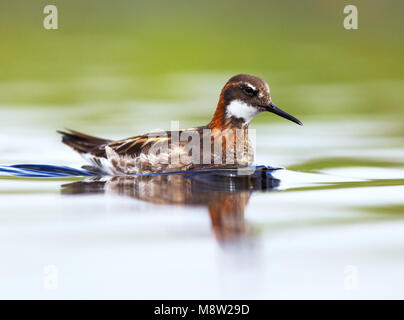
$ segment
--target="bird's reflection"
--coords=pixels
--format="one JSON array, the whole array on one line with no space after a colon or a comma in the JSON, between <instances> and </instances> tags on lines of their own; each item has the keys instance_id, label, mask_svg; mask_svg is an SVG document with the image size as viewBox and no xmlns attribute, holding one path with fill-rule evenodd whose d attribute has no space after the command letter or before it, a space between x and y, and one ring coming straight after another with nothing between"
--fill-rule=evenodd
<instances>
[{"instance_id":1,"label":"bird's reflection","mask_svg":"<svg viewBox=\"0 0 404 320\"><path fill-rule=\"evenodd\" d=\"M203 206L208 208L214 234L217 240L221 243L234 241L247 236L248 230L244 215L245 210L252 192L262 190L271 190L279 186L279 180L272 177L271 172L268 168L263 167L253 171L240 173L235 170L213 170L179 174L168 174L136 176L95 177L63 185L62 194L90 194L95 193L118 194L157 204L170 205L197 206Z\"/></svg>"}]
</instances>

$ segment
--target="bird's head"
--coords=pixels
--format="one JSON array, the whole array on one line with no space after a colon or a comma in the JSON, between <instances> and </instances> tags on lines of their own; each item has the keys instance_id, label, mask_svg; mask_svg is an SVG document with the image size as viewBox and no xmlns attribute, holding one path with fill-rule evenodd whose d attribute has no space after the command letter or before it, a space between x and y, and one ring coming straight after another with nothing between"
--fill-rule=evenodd
<instances>
[{"instance_id":1,"label":"bird's head","mask_svg":"<svg viewBox=\"0 0 404 320\"><path fill-rule=\"evenodd\" d=\"M302 125L301 121L286 112L282 110L272 103L269 85L263 80L254 76L242 74L231 77L224 87L221 92L219 103L212 122L215 127L221 127L220 122L222 122L222 126L226 123L238 123L242 126L246 126L258 114L264 112L271 112L296 123Z\"/></svg>"}]
</instances>

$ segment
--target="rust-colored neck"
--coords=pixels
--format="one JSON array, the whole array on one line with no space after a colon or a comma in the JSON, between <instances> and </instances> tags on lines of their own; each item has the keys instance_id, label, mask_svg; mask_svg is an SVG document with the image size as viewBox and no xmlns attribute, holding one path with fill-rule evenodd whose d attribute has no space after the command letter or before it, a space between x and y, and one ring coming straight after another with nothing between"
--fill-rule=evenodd
<instances>
[{"instance_id":1,"label":"rust-colored neck","mask_svg":"<svg viewBox=\"0 0 404 320\"><path fill-rule=\"evenodd\" d=\"M234 128L235 129L239 128L248 129L248 124L243 121L243 120L232 117L228 117L226 114L226 110L227 106L230 102L225 97L225 92L228 87L233 84L229 83L222 89L220 96L218 104L215 112L211 121L208 125L209 129L214 130L212 129L221 130Z\"/></svg>"}]
</instances>

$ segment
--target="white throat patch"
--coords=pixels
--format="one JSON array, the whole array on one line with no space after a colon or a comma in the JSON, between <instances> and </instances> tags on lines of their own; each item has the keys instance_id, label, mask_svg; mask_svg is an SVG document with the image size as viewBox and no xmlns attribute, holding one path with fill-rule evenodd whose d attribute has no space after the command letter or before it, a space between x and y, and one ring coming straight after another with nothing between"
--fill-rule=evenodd
<instances>
[{"instance_id":1,"label":"white throat patch","mask_svg":"<svg viewBox=\"0 0 404 320\"><path fill-rule=\"evenodd\" d=\"M239 100L234 100L227 106L226 113L227 117L231 117L240 118L244 119L246 123L249 123L256 115L260 113L257 109Z\"/></svg>"}]
</instances>

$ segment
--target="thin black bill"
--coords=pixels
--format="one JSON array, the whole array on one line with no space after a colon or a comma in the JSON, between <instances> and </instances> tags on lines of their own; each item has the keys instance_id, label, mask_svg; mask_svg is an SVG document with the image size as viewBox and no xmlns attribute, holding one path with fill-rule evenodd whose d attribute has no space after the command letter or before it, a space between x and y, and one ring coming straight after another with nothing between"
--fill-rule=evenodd
<instances>
[{"instance_id":1,"label":"thin black bill","mask_svg":"<svg viewBox=\"0 0 404 320\"><path fill-rule=\"evenodd\" d=\"M284 118L294 122L300 125L303 125L303 123L299 120L293 116L286 112L282 110L275 105L271 102L267 110Z\"/></svg>"}]
</instances>

